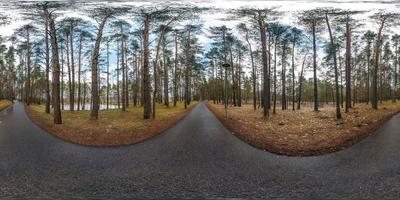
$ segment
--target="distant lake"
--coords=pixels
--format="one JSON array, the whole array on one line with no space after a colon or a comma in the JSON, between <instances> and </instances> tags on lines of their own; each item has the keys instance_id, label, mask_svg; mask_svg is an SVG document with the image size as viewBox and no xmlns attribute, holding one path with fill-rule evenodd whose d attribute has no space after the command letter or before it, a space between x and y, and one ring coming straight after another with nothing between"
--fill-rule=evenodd
<instances>
[{"instance_id":1,"label":"distant lake","mask_svg":"<svg viewBox=\"0 0 400 200\"><path fill-rule=\"evenodd\" d=\"M118 109L118 105L112 104L110 104L109 107L109 109ZM84 110L91 110L91 104L85 104ZM105 104L101 104L100 106L100 110L105 110L107 109L107 105ZM69 110L70 106L67 102L65 105L64 103L64 110ZM77 110L78 107L76 103L74 106L74 110ZM82 105L80 105L80 110L82 110Z\"/></svg>"}]
</instances>

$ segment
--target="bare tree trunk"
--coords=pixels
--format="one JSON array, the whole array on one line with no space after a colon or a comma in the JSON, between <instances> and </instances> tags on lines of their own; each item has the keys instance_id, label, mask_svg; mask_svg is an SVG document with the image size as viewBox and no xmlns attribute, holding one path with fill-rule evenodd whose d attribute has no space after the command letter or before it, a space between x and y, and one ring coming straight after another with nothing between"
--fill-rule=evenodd
<instances>
[{"instance_id":1,"label":"bare tree trunk","mask_svg":"<svg viewBox=\"0 0 400 200\"><path fill-rule=\"evenodd\" d=\"M27 28L26 32L27 36L27 52L26 56L27 62L27 74L26 91L26 103L29 107L31 99L31 54L30 37L30 32Z\"/></svg>"},{"instance_id":2,"label":"bare tree trunk","mask_svg":"<svg viewBox=\"0 0 400 200\"><path fill-rule=\"evenodd\" d=\"M179 33L175 32L175 50L174 67L174 96L174 100L173 104L175 108L178 100L178 82L178 72L177 74L178 66L178 34Z\"/></svg>"},{"instance_id":3,"label":"bare tree trunk","mask_svg":"<svg viewBox=\"0 0 400 200\"><path fill-rule=\"evenodd\" d=\"M109 77L110 73L109 68L110 68L109 55L109 41L107 41L106 46L106 50L107 56L106 54L107 70L107 75L106 80L107 78L107 83L106 100L106 108L108 111L109 107L109 103L110 97L109 99L110 88L110 84ZM79 96L79 93L78 94Z\"/></svg>"},{"instance_id":4,"label":"bare tree trunk","mask_svg":"<svg viewBox=\"0 0 400 200\"><path fill-rule=\"evenodd\" d=\"M258 13L258 17L257 21L258 21L260 36L262 45L262 52L263 72L263 116L266 120L269 116L269 108L268 103L269 99L268 91L269 93L268 82L269 84L268 64L267 50L266 37L266 26L264 20L263 18L262 20L262 14L260 10Z\"/></svg>"},{"instance_id":5,"label":"bare tree trunk","mask_svg":"<svg viewBox=\"0 0 400 200\"><path fill-rule=\"evenodd\" d=\"M296 39L294 35L293 39L292 50L292 111L296 110L295 109L295 47Z\"/></svg>"},{"instance_id":6,"label":"bare tree trunk","mask_svg":"<svg viewBox=\"0 0 400 200\"><path fill-rule=\"evenodd\" d=\"M307 53L304 57L301 70L300 72L299 81L298 99L297 109L300 110L301 106L301 102L302 88L302 82L304 69L305 63L307 57Z\"/></svg>"},{"instance_id":7,"label":"bare tree trunk","mask_svg":"<svg viewBox=\"0 0 400 200\"><path fill-rule=\"evenodd\" d=\"M278 40L277 42L278 37L275 38L274 47L274 86L273 91L274 89L273 99L274 103L273 101L273 114L276 114L276 109L277 91L276 92L277 88L276 84L277 82L277 76L276 72L277 62L276 56L277 44Z\"/></svg>"},{"instance_id":8,"label":"bare tree trunk","mask_svg":"<svg viewBox=\"0 0 400 200\"><path fill-rule=\"evenodd\" d=\"M125 86L125 105L127 109L129 106L129 89L128 91L129 81L128 77L129 73L129 68L127 56L128 54L128 49L126 48L127 44L126 46L126 40L124 40L124 44L125 50L124 54L125 56Z\"/></svg>"},{"instance_id":9,"label":"bare tree trunk","mask_svg":"<svg viewBox=\"0 0 400 200\"><path fill-rule=\"evenodd\" d=\"M120 69L122 69L118 66L120 66L120 61L119 57L120 55L120 51L118 47L117 48L117 70L116 68L117 76L116 88L117 90L117 102L118 108L119 110L121 106L120 103L120 86L119 79Z\"/></svg>"},{"instance_id":10,"label":"bare tree trunk","mask_svg":"<svg viewBox=\"0 0 400 200\"><path fill-rule=\"evenodd\" d=\"M184 92L185 90L184 99L184 107L186 110L189 103L189 83L189 78L190 58L189 59L190 53L189 55L190 51L191 33L189 29L188 36L185 51L185 87ZM226 56L225 57L226 59Z\"/></svg>"},{"instance_id":11,"label":"bare tree trunk","mask_svg":"<svg viewBox=\"0 0 400 200\"><path fill-rule=\"evenodd\" d=\"M247 31L246 33L246 40L248 44L249 48L250 55L251 61L252 72L253 92L253 109L255 112L256 108L257 101L256 92L256 71L254 63L254 58L251 44L249 39L249 35Z\"/></svg>"},{"instance_id":12,"label":"bare tree trunk","mask_svg":"<svg viewBox=\"0 0 400 200\"><path fill-rule=\"evenodd\" d=\"M78 103L77 108L77 110L80 110L81 106L81 74L82 58L81 60L82 52L82 46L83 38L81 34L79 44L78 61L78 92L77 105Z\"/></svg>"},{"instance_id":13,"label":"bare tree trunk","mask_svg":"<svg viewBox=\"0 0 400 200\"><path fill-rule=\"evenodd\" d=\"M313 44L313 67L314 85L314 111L318 111L318 106L319 108L318 101L318 95L317 80L318 82L317 75L317 63L316 59L317 55L316 50L316 28L315 21L312 26Z\"/></svg>"},{"instance_id":14,"label":"bare tree trunk","mask_svg":"<svg viewBox=\"0 0 400 200\"><path fill-rule=\"evenodd\" d=\"M51 62L53 70L52 79L54 80L52 81L53 107L54 111L53 116L53 120L55 124L62 124L62 120L60 104L60 67L59 63L57 37L54 20L51 15L52 14L48 14L47 18L49 19L51 44L52 48L52 53Z\"/></svg>"},{"instance_id":15,"label":"bare tree trunk","mask_svg":"<svg viewBox=\"0 0 400 200\"><path fill-rule=\"evenodd\" d=\"M169 86L168 82L169 82L168 64L166 60L166 43L165 36L164 34L163 45L163 55L164 73L164 102L165 106L169 107L169 93L168 88L169 90Z\"/></svg>"},{"instance_id":16,"label":"bare tree trunk","mask_svg":"<svg viewBox=\"0 0 400 200\"><path fill-rule=\"evenodd\" d=\"M64 109L64 50L63 48L59 49L61 50L61 107L63 111Z\"/></svg>"},{"instance_id":17,"label":"bare tree trunk","mask_svg":"<svg viewBox=\"0 0 400 200\"><path fill-rule=\"evenodd\" d=\"M70 58L69 41L69 33L67 33L66 36L66 46L67 62L68 79L69 98L70 108L71 112L73 110L71 102L72 91L72 87L71 72Z\"/></svg>"},{"instance_id":18,"label":"bare tree trunk","mask_svg":"<svg viewBox=\"0 0 400 200\"><path fill-rule=\"evenodd\" d=\"M326 21L329 32L330 40L331 44L334 63L335 80L335 84L336 108L336 117L337 119L341 119L341 115L339 99L339 93L338 74L338 70L336 54L336 46L334 42L334 40L329 22L328 18L328 14L325 14L326 18Z\"/></svg>"},{"instance_id":19,"label":"bare tree trunk","mask_svg":"<svg viewBox=\"0 0 400 200\"><path fill-rule=\"evenodd\" d=\"M50 52L49 47L49 36L48 38L49 30L49 21L48 16L49 18L49 13L47 7L44 7L45 28L45 56L46 74L46 102L45 111L46 113L50 113L50 103L51 99L50 94L50 82L49 78L50 70L49 56Z\"/></svg>"},{"instance_id":20,"label":"bare tree trunk","mask_svg":"<svg viewBox=\"0 0 400 200\"><path fill-rule=\"evenodd\" d=\"M286 104L287 101L286 96L286 42L283 42L282 51L282 57L281 61L282 65L281 79L282 87L282 93L281 102L282 110L286 110L287 109Z\"/></svg>"},{"instance_id":21,"label":"bare tree trunk","mask_svg":"<svg viewBox=\"0 0 400 200\"><path fill-rule=\"evenodd\" d=\"M368 106L370 99L370 66L371 62L370 57L370 51L371 43L372 42L368 41L367 48L367 62L366 60L367 64L367 79L366 83L367 82L366 86L367 92L366 99L367 97L366 103Z\"/></svg>"},{"instance_id":22,"label":"bare tree trunk","mask_svg":"<svg viewBox=\"0 0 400 200\"><path fill-rule=\"evenodd\" d=\"M373 109L378 109L377 88L377 84L378 72L380 56L380 52L382 40L381 36L383 28L384 28L385 20L384 18L381 22L377 37L375 48L374 70L373 72L372 91L371 103Z\"/></svg>"},{"instance_id":23,"label":"bare tree trunk","mask_svg":"<svg viewBox=\"0 0 400 200\"><path fill-rule=\"evenodd\" d=\"M121 23L120 28L120 33L121 51L121 61L122 79L122 111L126 111L126 101L125 84L126 86L125 77L126 70L125 61L125 56L124 38L123 27Z\"/></svg>"},{"instance_id":24,"label":"bare tree trunk","mask_svg":"<svg viewBox=\"0 0 400 200\"><path fill-rule=\"evenodd\" d=\"M75 73L74 56L73 39L73 27L74 27L72 22L71 21L70 28L70 37L71 55L71 75L72 81L70 91L70 110L72 111L74 110L75 98Z\"/></svg>"},{"instance_id":25,"label":"bare tree trunk","mask_svg":"<svg viewBox=\"0 0 400 200\"><path fill-rule=\"evenodd\" d=\"M159 53L161 44L163 37L163 28L160 33L159 38L156 49L156 54L153 71L154 81L154 86L153 97L152 106L153 110L152 114L152 118L155 118L156 112L156 99L158 92L158 83L157 81L159 77L158 76L158 67Z\"/></svg>"},{"instance_id":26,"label":"bare tree trunk","mask_svg":"<svg viewBox=\"0 0 400 200\"><path fill-rule=\"evenodd\" d=\"M349 16L347 16L346 21L346 69L345 67L346 74L346 95L345 108L345 112L348 112L350 107L352 107L351 100L351 36L349 20Z\"/></svg>"},{"instance_id":27,"label":"bare tree trunk","mask_svg":"<svg viewBox=\"0 0 400 200\"><path fill-rule=\"evenodd\" d=\"M149 66L149 30L150 16L146 15L144 22L143 39L143 93L144 113L144 119L148 119L151 117L152 113L151 102L150 87Z\"/></svg>"},{"instance_id":28,"label":"bare tree trunk","mask_svg":"<svg viewBox=\"0 0 400 200\"><path fill-rule=\"evenodd\" d=\"M392 102L395 103L396 101L397 95L396 97L397 93L397 86L398 76L397 72L398 62L399 57L398 56L399 49L398 48L398 42L396 41L394 45L395 52L394 71L394 85L393 89Z\"/></svg>"},{"instance_id":29,"label":"bare tree trunk","mask_svg":"<svg viewBox=\"0 0 400 200\"><path fill-rule=\"evenodd\" d=\"M98 113L100 100L99 96L98 85L98 71L99 55L100 45L103 33L103 30L107 20L110 17L112 13L108 11L106 15L103 19L99 27L97 36L94 49L92 55L91 64L92 62L92 108L90 116L91 121L92 120L97 120L98 118Z\"/></svg>"}]
</instances>

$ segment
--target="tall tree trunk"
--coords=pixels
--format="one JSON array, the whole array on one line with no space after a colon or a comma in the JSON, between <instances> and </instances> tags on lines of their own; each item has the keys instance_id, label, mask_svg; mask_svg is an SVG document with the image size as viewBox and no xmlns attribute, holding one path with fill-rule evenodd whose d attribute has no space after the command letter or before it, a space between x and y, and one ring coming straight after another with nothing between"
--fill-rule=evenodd
<instances>
[{"instance_id":1,"label":"tall tree trunk","mask_svg":"<svg viewBox=\"0 0 400 200\"><path fill-rule=\"evenodd\" d=\"M72 111L74 110L75 98L75 73L74 56L73 39L73 31L74 27L73 22L71 22L70 27L70 38L71 56L71 75L72 81L70 91L70 110Z\"/></svg>"},{"instance_id":2,"label":"tall tree trunk","mask_svg":"<svg viewBox=\"0 0 400 200\"><path fill-rule=\"evenodd\" d=\"M110 97L109 99L110 89L110 82L109 77L110 73L109 69L110 70L109 53L109 41L107 41L106 46L106 50L107 56L106 54L107 70L107 75L106 79L107 83L106 100L106 108L108 111L109 107L109 105L110 101L109 103ZM79 96L79 93L78 94Z\"/></svg>"},{"instance_id":3,"label":"tall tree trunk","mask_svg":"<svg viewBox=\"0 0 400 200\"><path fill-rule=\"evenodd\" d=\"M253 92L253 109L255 112L256 108L257 101L256 92L256 71L254 62L254 58L251 44L249 39L249 35L247 31L246 33L246 40L248 44L249 48L250 55L251 61L252 74Z\"/></svg>"},{"instance_id":4,"label":"tall tree trunk","mask_svg":"<svg viewBox=\"0 0 400 200\"><path fill-rule=\"evenodd\" d=\"M70 109L71 111L73 110L72 107L71 101L72 91L72 87L71 70L70 59L69 40L70 36L69 38L69 33L67 33L66 36L66 46L67 62L68 79L69 98Z\"/></svg>"},{"instance_id":5,"label":"tall tree trunk","mask_svg":"<svg viewBox=\"0 0 400 200\"><path fill-rule=\"evenodd\" d=\"M394 45L395 52L394 71L394 84L392 98L392 102L395 103L396 101L397 95L396 97L397 93L397 86L398 76L397 72L398 62L399 57L398 56L399 49L398 48L398 42L396 41Z\"/></svg>"},{"instance_id":6,"label":"tall tree trunk","mask_svg":"<svg viewBox=\"0 0 400 200\"><path fill-rule=\"evenodd\" d=\"M366 103L368 106L370 99L370 66L371 62L370 57L371 51L370 47L371 49L371 43L372 42L368 41L367 46L367 62L366 60L367 64L367 79L366 84L367 82L366 86L367 92L366 99L367 97Z\"/></svg>"},{"instance_id":7,"label":"tall tree trunk","mask_svg":"<svg viewBox=\"0 0 400 200\"><path fill-rule=\"evenodd\" d=\"M286 42L283 42L282 49L282 57L281 61L282 65L281 79L282 89L282 95L281 102L282 110L286 110L286 101L287 103L286 94Z\"/></svg>"},{"instance_id":8,"label":"tall tree trunk","mask_svg":"<svg viewBox=\"0 0 400 200\"><path fill-rule=\"evenodd\" d=\"M126 100L125 105L127 109L129 106L129 88L128 90L129 82L129 78L128 80L129 72L129 68L127 54L128 56L128 48L126 48L127 44L126 46L126 40L124 40L124 44L125 50L124 54L125 56L125 91L124 89L125 93L125 102Z\"/></svg>"},{"instance_id":9,"label":"tall tree trunk","mask_svg":"<svg viewBox=\"0 0 400 200\"><path fill-rule=\"evenodd\" d=\"M27 62L27 74L26 91L26 103L29 107L31 100L31 55L30 38L30 33L29 29L26 30L27 38L27 52L26 56Z\"/></svg>"},{"instance_id":10,"label":"tall tree trunk","mask_svg":"<svg viewBox=\"0 0 400 200\"><path fill-rule=\"evenodd\" d=\"M346 75L346 97L345 108L345 112L348 112L350 107L352 107L351 100L351 33L349 21L349 16L347 16L346 19L346 69L345 67Z\"/></svg>"},{"instance_id":11,"label":"tall tree trunk","mask_svg":"<svg viewBox=\"0 0 400 200\"><path fill-rule=\"evenodd\" d=\"M241 49L239 47L238 52L238 73L237 71L238 79L238 88L237 86L238 92L238 106L241 107L242 105L242 100L241 83L241 55L242 57L241 53Z\"/></svg>"},{"instance_id":12,"label":"tall tree trunk","mask_svg":"<svg viewBox=\"0 0 400 200\"><path fill-rule=\"evenodd\" d=\"M145 120L150 118L152 114L151 101L150 89L149 60L149 30L150 16L146 15L144 20L143 41L143 93L144 113L143 115Z\"/></svg>"},{"instance_id":13,"label":"tall tree trunk","mask_svg":"<svg viewBox=\"0 0 400 200\"><path fill-rule=\"evenodd\" d=\"M277 61L276 57L277 53L276 54L277 47L278 37L275 38L274 47L274 82L273 80L274 84L273 93L274 93L273 96L273 114L276 114L276 109L277 93L276 95L277 91L276 91L277 89L277 85L276 87L277 81L277 75L276 73Z\"/></svg>"},{"instance_id":14,"label":"tall tree trunk","mask_svg":"<svg viewBox=\"0 0 400 200\"><path fill-rule=\"evenodd\" d=\"M326 18L326 21L329 32L330 39L332 51L332 54L334 62L335 83L335 88L336 112L336 117L337 119L341 119L341 115L339 97L339 91L338 74L338 70L336 54L336 47L332 33L328 18L328 14L325 14Z\"/></svg>"},{"instance_id":15,"label":"tall tree trunk","mask_svg":"<svg viewBox=\"0 0 400 200\"><path fill-rule=\"evenodd\" d=\"M49 30L49 21L48 16L49 18L49 13L47 7L44 7L45 28L45 56L46 74L46 100L45 111L46 113L50 113L50 104L51 99L50 94L50 82L49 78L50 70L49 56L50 52L49 47L49 36L48 38Z\"/></svg>"},{"instance_id":16,"label":"tall tree trunk","mask_svg":"<svg viewBox=\"0 0 400 200\"><path fill-rule=\"evenodd\" d=\"M54 111L53 116L53 120L55 124L62 124L62 120L60 104L60 67L59 63L57 37L54 20L51 16L51 14L48 14L47 18L49 19L50 33L52 53L51 59L51 63L53 71L52 78L52 83L53 107Z\"/></svg>"},{"instance_id":17,"label":"tall tree trunk","mask_svg":"<svg viewBox=\"0 0 400 200\"><path fill-rule=\"evenodd\" d=\"M81 106L81 74L82 60L81 55L82 57L82 46L83 38L81 34L80 37L79 45L78 60L78 92L77 105L78 103L77 108L77 110L80 110Z\"/></svg>"},{"instance_id":18,"label":"tall tree trunk","mask_svg":"<svg viewBox=\"0 0 400 200\"><path fill-rule=\"evenodd\" d=\"M185 88L184 97L185 95L184 102L184 106L186 110L189 103L189 83L189 79L190 61L190 49L191 35L191 31L189 30L186 44L185 53ZM226 61L226 57L225 55L225 59ZM225 37L225 34L224 35Z\"/></svg>"},{"instance_id":19,"label":"tall tree trunk","mask_svg":"<svg viewBox=\"0 0 400 200\"><path fill-rule=\"evenodd\" d=\"M378 109L378 100L377 96L378 96L377 88L377 84L378 72L380 56L380 52L382 40L381 36L383 28L384 28L385 20L384 18L381 22L378 33L375 48L375 52L374 67L372 85L372 95L371 100L372 108L374 109Z\"/></svg>"},{"instance_id":20,"label":"tall tree trunk","mask_svg":"<svg viewBox=\"0 0 400 200\"><path fill-rule=\"evenodd\" d=\"M293 36L292 51L292 109L294 112L295 108L295 46L296 40L295 36Z\"/></svg>"},{"instance_id":21,"label":"tall tree trunk","mask_svg":"<svg viewBox=\"0 0 400 200\"><path fill-rule=\"evenodd\" d=\"M125 84L126 86L125 77L126 70L125 61L125 53L123 29L122 23L120 26L120 30L121 54L121 61L122 79L122 111L126 111L126 101Z\"/></svg>"},{"instance_id":22,"label":"tall tree trunk","mask_svg":"<svg viewBox=\"0 0 400 200\"><path fill-rule=\"evenodd\" d=\"M90 116L91 121L92 120L97 120L98 118L98 113L100 100L99 96L98 83L98 71L99 55L100 45L103 33L103 30L108 18L111 16L111 12L107 12L106 16L103 18L99 27L97 36L94 49L92 55L91 61L92 65L92 87L91 85L92 93L92 108Z\"/></svg>"},{"instance_id":23,"label":"tall tree trunk","mask_svg":"<svg viewBox=\"0 0 400 200\"><path fill-rule=\"evenodd\" d=\"M304 68L307 56L307 53L304 57L302 64L302 65L299 78L299 85L298 96L298 100L297 109L300 110L301 106L301 102L302 88L303 76Z\"/></svg>"},{"instance_id":24,"label":"tall tree trunk","mask_svg":"<svg viewBox=\"0 0 400 200\"><path fill-rule=\"evenodd\" d=\"M178 33L176 30L175 35L175 50L174 67L174 87L174 100L173 104L175 108L178 100L178 86L177 88L178 80L178 72L177 74L178 66Z\"/></svg>"},{"instance_id":25,"label":"tall tree trunk","mask_svg":"<svg viewBox=\"0 0 400 200\"><path fill-rule=\"evenodd\" d=\"M158 92L158 66L159 54L161 46L161 43L163 39L163 33L164 29L162 29L160 33L159 38L156 49L156 55L153 69L154 85L153 95L152 108L153 106L152 118L155 118L156 114L156 103L157 97L156 99Z\"/></svg>"},{"instance_id":26,"label":"tall tree trunk","mask_svg":"<svg viewBox=\"0 0 400 200\"><path fill-rule=\"evenodd\" d=\"M230 45L229 50L230 57L230 61L231 67L230 65L231 70L232 84L232 94L233 106L237 106L236 97L236 88L235 73L234 66L235 66L233 62L233 56L232 49L232 45Z\"/></svg>"},{"instance_id":27,"label":"tall tree trunk","mask_svg":"<svg viewBox=\"0 0 400 200\"><path fill-rule=\"evenodd\" d=\"M269 95L268 94L269 90L268 85L269 80L268 67L267 47L266 38L266 26L264 20L263 18L262 20L262 14L260 10L258 13L258 19L257 19L259 27L259 31L261 39L262 52L263 72L263 116L266 120L269 116L269 111L268 104L269 98L268 100Z\"/></svg>"},{"instance_id":28,"label":"tall tree trunk","mask_svg":"<svg viewBox=\"0 0 400 200\"><path fill-rule=\"evenodd\" d=\"M63 111L64 109L64 49L62 48L60 49L61 53L61 107Z\"/></svg>"},{"instance_id":29,"label":"tall tree trunk","mask_svg":"<svg viewBox=\"0 0 400 200\"><path fill-rule=\"evenodd\" d=\"M163 43L163 56L164 74L164 102L165 106L169 107L169 86L168 82L169 82L168 64L166 60L166 43L165 36L164 34Z\"/></svg>"},{"instance_id":30,"label":"tall tree trunk","mask_svg":"<svg viewBox=\"0 0 400 200\"><path fill-rule=\"evenodd\" d=\"M318 106L319 108L318 101L318 97L317 78L317 63L316 42L316 27L315 20L312 25L313 45L313 68L314 86L314 111L318 111Z\"/></svg>"},{"instance_id":31,"label":"tall tree trunk","mask_svg":"<svg viewBox=\"0 0 400 200\"><path fill-rule=\"evenodd\" d=\"M119 110L121 106L120 95L120 82L119 80L120 68L121 70L120 65L120 51L118 45L117 47L117 70L116 68L117 76L116 88L117 90L117 105Z\"/></svg>"}]
</instances>

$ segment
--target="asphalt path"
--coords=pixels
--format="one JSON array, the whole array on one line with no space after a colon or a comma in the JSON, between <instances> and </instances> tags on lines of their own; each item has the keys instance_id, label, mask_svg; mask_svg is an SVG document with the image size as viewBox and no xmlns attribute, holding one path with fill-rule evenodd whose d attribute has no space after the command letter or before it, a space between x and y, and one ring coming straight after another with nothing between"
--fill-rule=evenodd
<instances>
[{"instance_id":1,"label":"asphalt path","mask_svg":"<svg viewBox=\"0 0 400 200\"><path fill-rule=\"evenodd\" d=\"M129 199L133 198L148 199L257 199L400 199L400 114L390 120L373 135L347 149L326 155L311 157L293 157L281 156L259 150L243 142L230 133L202 103L198 104L182 121L162 134L138 144L114 148L99 148L87 147L69 143L50 135L34 125L26 116L23 106L18 103L0 113L0 199Z\"/></svg>"}]
</instances>

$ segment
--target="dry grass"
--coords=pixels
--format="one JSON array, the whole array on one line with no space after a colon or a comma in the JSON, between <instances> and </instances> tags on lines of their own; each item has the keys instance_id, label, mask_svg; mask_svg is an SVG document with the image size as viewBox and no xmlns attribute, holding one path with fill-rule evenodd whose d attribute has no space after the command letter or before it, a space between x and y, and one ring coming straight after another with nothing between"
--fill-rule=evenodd
<instances>
[{"instance_id":1,"label":"dry grass","mask_svg":"<svg viewBox=\"0 0 400 200\"><path fill-rule=\"evenodd\" d=\"M12 105L12 102L8 100L0 100L0 111L1 111L11 105Z\"/></svg>"},{"instance_id":2,"label":"dry grass","mask_svg":"<svg viewBox=\"0 0 400 200\"><path fill-rule=\"evenodd\" d=\"M128 108L126 112L119 110L103 110L99 111L99 119L96 121L89 120L90 111L62 111L63 124L57 126L53 122L53 115L44 113L44 106L40 105L33 105L26 108L28 114L32 121L45 130L61 138L74 143L91 146L114 146L134 144L161 133L176 123L179 119L183 118L188 111L195 106L194 102L186 111L183 104L178 104L176 108L173 107L167 108L161 105L157 105L156 115L156 119L143 120L143 107Z\"/></svg>"},{"instance_id":3,"label":"dry grass","mask_svg":"<svg viewBox=\"0 0 400 200\"><path fill-rule=\"evenodd\" d=\"M379 110L374 110L364 104L358 104L346 114L342 109L342 120L335 120L335 110L333 107L325 108L321 108L319 112L313 112L311 108L304 108L295 111L289 110L283 111L277 109L277 114L273 115L266 121L262 118L262 110L253 111L251 105L245 105L242 107L229 107L228 112L228 120L224 119L223 105L208 104L209 107L225 125L236 135L243 140L259 148L280 154L296 156L315 155L336 151L348 147L371 133L380 126L384 122L400 111L400 103L385 102L379 105Z\"/></svg>"}]
</instances>

